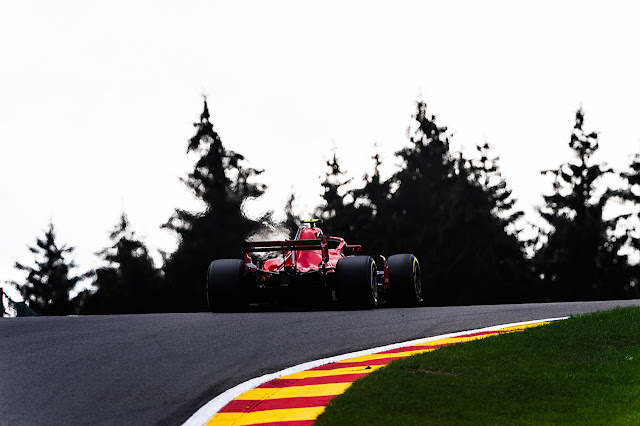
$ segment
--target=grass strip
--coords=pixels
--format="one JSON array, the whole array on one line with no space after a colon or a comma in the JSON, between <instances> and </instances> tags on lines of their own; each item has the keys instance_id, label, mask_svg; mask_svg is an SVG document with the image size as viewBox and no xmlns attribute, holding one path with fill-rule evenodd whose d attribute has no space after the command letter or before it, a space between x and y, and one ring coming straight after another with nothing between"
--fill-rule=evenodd
<instances>
[{"instance_id":1,"label":"grass strip","mask_svg":"<svg viewBox=\"0 0 640 426\"><path fill-rule=\"evenodd\" d=\"M343 394L333 399L315 425L345 425L506 424L622 424L640 424L640 307L630 307L578 316L539 327L451 346L399 360L357 381Z\"/></svg>"}]
</instances>

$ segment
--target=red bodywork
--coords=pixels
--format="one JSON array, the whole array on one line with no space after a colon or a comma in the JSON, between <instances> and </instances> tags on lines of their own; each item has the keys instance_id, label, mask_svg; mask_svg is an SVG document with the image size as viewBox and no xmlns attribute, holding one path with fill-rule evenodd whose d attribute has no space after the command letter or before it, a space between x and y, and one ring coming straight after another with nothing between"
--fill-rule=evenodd
<instances>
[{"instance_id":1,"label":"red bodywork","mask_svg":"<svg viewBox=\"0 0 640 426\"><path fill-rule=\"evenodd\" d=\"M321 247L320 250L299 250L286 252L284 259L280 258L267 260L264 264L263 269L270 271L278 271L284 269L284 266L295 266L299 272L307 272L310 270L319 270L322 264L328 269L333 268L337 265L338 260L344 256L343 250L346 245L345 241L340 238L331 238L332 243L338 239L338 246L334 249L329 248L329 236L326 242L327 247L325 251L322 246L323 242L322 234L319 228L303 228L300 233L297 241L309 242L309 244L318 243L318 239ZM323 251L327 252L323 259Z\"/></svg>"}]
</instances>

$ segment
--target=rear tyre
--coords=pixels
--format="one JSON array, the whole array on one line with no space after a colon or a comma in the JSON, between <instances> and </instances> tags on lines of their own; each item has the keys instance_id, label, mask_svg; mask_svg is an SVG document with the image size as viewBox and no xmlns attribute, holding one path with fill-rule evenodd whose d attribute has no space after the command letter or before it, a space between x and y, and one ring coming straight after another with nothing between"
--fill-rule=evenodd
<instances>
[{"instance_id":1,"label":"rear tyre","mask_svg":"<svg viewBox=\"0 0 640 426\"><path fill-rule=\"evenodd\" d=\"M374 309L377 305L377 276L375 262L370 256L355 256L353 257L346 257L339 260L336 267L337 283L337 299L341 306L348 309Z\"/></svg>"},{"instance_id":2,"label":"rear tyre","mask_svg":"<svg viewBox=\"0 0 640 426\"><path fill-rule=\"evenodd\" d=\"M209 266L207 280L207 302L212 312L232 312L245 311L248 307L248 299L246 289L244 285L245 281L244 261L237 259L222 259L212 261Z\"/></svg>"},{"instance_id":3,"label":"rear tyre","mask_svg":"<svg viewBox=\"0 0 640 426\"><path fill-rule=\"evenodd\" d=\"M389 289L391 301L395 306L418 306L422 300L421 273L419 263L416 257L411 254L399 254L390 256L387 261L388 272L389 276Z\"/></svg>"}]
</instances>

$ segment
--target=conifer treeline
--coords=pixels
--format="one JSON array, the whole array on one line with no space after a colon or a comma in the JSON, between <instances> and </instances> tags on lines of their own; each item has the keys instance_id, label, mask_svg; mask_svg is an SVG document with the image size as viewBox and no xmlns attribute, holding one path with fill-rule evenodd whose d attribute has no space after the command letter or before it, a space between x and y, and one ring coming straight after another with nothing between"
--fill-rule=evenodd
<instances>
[{"instance_id":1,"label":"conifer treeline","mask_svg":"<svg viewBox=\"0 0 640 426\"><path fill-rule=\"evenodd\" d=\"M387 255L408 252L415 253L422 265L423 296L427 305L453 305L634 298L640 297L640 268L629 261L629 253L640 251L640 239L634 226L639 216L628 214L605 219L602 213L610 203L640 204L640 155L634 157L628 171L616 172L591 160L598 147L598 134L584 130L584 113L580 108L569 144L576 157L556 169L542 172L554 176L554 184L538 211L549 227L538 231L537 238L525 242L520 236L522 212L515 209L515 199L500 171L498 157L492 155L488 142L476 146L476 155L470 158L450 150L450 133L428 112L426 103L419 100L406 147L396 153L402 165L387 181L380 177L381 158L376 152L372 157L373 169L354 190L336 153L327 161L328 171L322 183L324 201L313 213L325 220L324 231L362 245L367 253ZM191 174L182 182L207 206L201 213L177 209L163 227L175 233L180 241L177 250L166 258L161 268L156 268L144 243L136 238L124 213L110 236L112 245L99 253L106 266L82 276L70 276L73 265L63 257L74 249L56 244L53 224L31 250L36 256L36 266L15 265L28 274L24 283L14 283L33 310L46 315L206 311L205 274L208 263L215 258L239 257L242 240L274 223L270 213L254 221L242 214L243 201L261 196L267 188L259 182L260 171L247 166L244 156L226 149L213 127L205 99L203 112L186 149L201 154ZM609 174L617 174L625 184L619 188L600 188L597 181ZM294 233L298 220L292 209L294 194L285 206L285 226ZM78 281L90 277L94 288L69 297Z\"/></svg>"}]
</instances>

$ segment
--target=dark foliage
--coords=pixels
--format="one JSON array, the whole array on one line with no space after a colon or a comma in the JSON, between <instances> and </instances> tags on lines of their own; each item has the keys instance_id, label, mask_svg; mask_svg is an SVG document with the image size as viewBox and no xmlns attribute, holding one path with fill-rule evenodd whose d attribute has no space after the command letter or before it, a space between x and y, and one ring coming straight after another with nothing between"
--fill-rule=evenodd
<instances>
[{"instance_id":1,"label":"dark foliage","mask_svg":"<svg viewBox=\"0 0 640 426\"><path fill-rule=\"evenodd\" d=\"M469 191L469 195L459 197L472 206L475 224L468 226L468 238L474 241L475 262L480 262L479 269L483 273L476 275L478 285L474 285L470 292L475 303L501 303L527 300L532 297L529 290L532 278L529 272L529 266L524 254L524 244L519 238L520 229L518 223L525 213L515 208L516 200L501 174L498 157L491 157L491 148L487 142L476 147L479 158L464 161L464 168L469 186L464 185Z\"/></svg>"},{"instance_id":2,"label":"dark foliage","mask_svg":"<svg viewBox=\"0 0 640 426\"><path fill-rule=\"evenodd\" d=\"M27 273L25 283L9 282L20 291L21 295L30 308L40 315L68 315L77 313L78 305L78 299L71 299L70 294L85 275L74 276L69 274L76 266L74 262L66 260L66 256L73 252L75 248L64 245L57 246L54 226L51 222L43 238L37 238L36 246L28 248L36 257L34 266L30 266L17 262L14 267Z\"/></svg>"},{"instance_id":3,"label":"dark foliage","mask_svg":"<svg viewBox=\"0 0 640 426\"><path fill-rule=\"evenodd\" d=\"M608 196L622 202L635 207L635 213L620 216L618 226L618 239L624 233L630 247L637 256L640 252L640 238L637 227L640 222L640 213L637 208L640 204L640 154L636 154L632 159L628 170L619 174L625 184L622 188L606 192ZM628 265L631 270L632 279L624 289L628 297L635 298L640 298L640 264L637 263Z\"/></svg>"},{"instance_id":4,"label":"dark foliage","mask_svg":"<svg viewBox=\"0 0 640 426\"><path fill-rule=\"evenodd\" d=\"M404 166L391 178L390 185L392 191L389 201L389 215L382 219L388 224L389 249L391 253L412 252L418 257L422 266L424 299L427 304L443 305L516 302L522 299L520 286L527 281L525 261L521 245L514 231L516 221L523 213L513 211L514 200L499 172L497 159L488 159L488 145L479 146L480 160L464 160L462 155L455 156L451 153L447 128L436 125L436 116L428 114L425 102L418 102L415 117L418 126L410 135L410 145L397 153Z\"/></svg>"},{"instance_id":5,"label":"dark foliage","mask_svg":"<svg viewBox=\"0 0 640 426\"><path fill-rule=\"evenodd\" d=\"M97 288L95 292L86 291L82 295L84 301L81 313L86 314L114 314L158 312L162 310L162 294L160 286L160 275L153 262L144 243L137 239L131 230L129 222L124 212L118 224L110 234L112 245L97 254L106 262L106 266L95 271L95 280L93 284Z\"/></svg>"},{"instance_id":6,"label":"dark foliage","mask_svg":"<svg viewBox=\"0 0 640 426\"><path fill-rule=\"evenodd\" d=\"M621 173L621 177L625 180L627 184L625 188L617 192L613 192L610 194L614 197L619 197L623 200L632 203L637 206L640 205L640 154L638 154L633 157L630 168L627 172ZM629 238L631 246L637 251L640 251L640 238L632 227L627 227L627 234ZM640 282L637 281L633 284L635 297L640 297ZM635 215L628 215L635 218L636 224L640 221L640 214L636 211ZM636 278L640 277L640 269L636 264L635 272L634 274Z\"/></svg>"},{"instance_id":7,"label":"dark foliage","mask_svg":"<svg viewBox=\"0 0 640 426\"><path fill-rule=\"evenodd\" d=\"M553 193L544 197L545 205L538 210L552 228L543 234L544 242L535 257L534 270L541 282L540 290L546 300L597 300L623 298L628 296L626 290L631 279L627 256L619 252L628 240L626 234L618 238L615 232L622 217L605 220L602 212L613 194L609 191L599 196L596 181L613 171L604 165L592 164L591 157L599 149L597 132L587 132L583 129L584 113L580 108L576 114L576 121L569 145L576 155L576 161L563 164L557 169L542 172L554 176Z\"/></svg>"},{"instance_id":8,"label":"dark foliage","mask_svg":"<svg viewBox=\"0 0 640 426\"><path fill-rule=\"evenodd\" d=\"M362 245L366 253L386 254L389 243L384 228L381 224L388 206L389 188L389 183L381 179L379 169L381 162L378 154L373 156L374 168L372 175L366 174L363 178L364 186L352 190L345 187L353 180L345 178L346 174L335 151L333 157L327 161L328 170L322 183L324 190L322 203L316 208L315 216L325 219L323 230L329 234L345 238L347 242Z\"/></svg>"},{"instance_id":9,"label":"dark foliage","mask_svg":"<svg viewBox=\"0 0 640 426\"><path fill-rule=\"evenodd\" d=\"M382 179L380 173L381 159L377 152L372 158L373 162L373 173L364 175L364 186L351 191L351 195L353 199L352 218L349 222L349 231L353 237L353 241L363 245L367 253L389 254L388 232L386 225L390 212L389 200L390 196L390 182Z\"/></svg>"},{"instance_id":10,"label":"dark foliage","mask_svg":"<svg viewBox=\"0 0 640 426\"><path fill-rule=\"evenodd\" d=\"M295 195L292 193L288 199L284 210L285 214L285 218L283 226L289 235L289 239L293 239L295 236L298 228L301 222L301 218L296 215L293 210L293 204L295 200Z\"/></svg>"},{"instance_id":11,"label":"dark foliage","mask_svg":"<svg viewBox=\"0 0 640 426\"><path fill-rule=\"evenodd\" d=\"M255 182L255 178L263 172L244 166L244 156L225 149L217 132L213 129L206 100L199 122L195 123L196 133L188 142L187 152L198 152L200 156L193 171L183 182L204 205L204 211L194 212L178 209L164 226L177 234L179 241L178 249L169 256L164 267L166 281L170 295L170 304L166 309L178 311L199 311L208 310L205 294L206 272L208 264L214 259L223 258L240 258L243 239L258 231L264 218L253 220L246 217L243 213L243 202L248 199L258 197L264 193L265 186Z\"/></svg>"},{"instance_id":12,"label":"dark foliage","mask_svg":"<svg viewBox=\"0 0 640 426\"><path fill-rule=\"evenodd\" d=\"M625 189L619 192L619 193L624 200L632 202L636 204L640 204L640 154L638 154L633 157L629 170L625 172L621 173L622 178L626 181L627 185Z\"/></svg>"},{"instance_id":13,"label":"dark foliage","mask_svg":"<svg viewBox=\"0 0 640 426\"><path fill-rule=\"evenodd\" d=\"M348 241L353 238L350 227L353 217L353 205L348 198L350 196L349 191L344 187L351 182L351 179L346 179L341 163L335 151L332 158L326 162L329 170L321 184L323 189L323 202L320 206L316 208L315 217L325 220L324 231L330 234L344 237Z\"/></svg>"},{"instance_id":14,"label":"dark foliage","mask_svg":"<svg viewBox=\"0 0 640 426\"><path fill-rule=\"evenodd\" d=\"M390 248L392 252L414 251L423 266L423 274L427 283L436 283L439 272L446 273L440 268L447 268L455 265L438 265L439 261L431 255L433 249L442 245L440 232L444 230L445 221L449 220L447 213L452 211L451 198L456 178L456 165L449 149L449 137L446 127L440 127L435 123L436 117L427 115L427 103L418 102L414 118L418 127L414 130L408 130L410 145L396 153L402 163L402 168L390 178L391 196L389 202L389 216L384 218L389 228L389 235L395 236L390 242Z\"/></svg>"}]
</instances>

